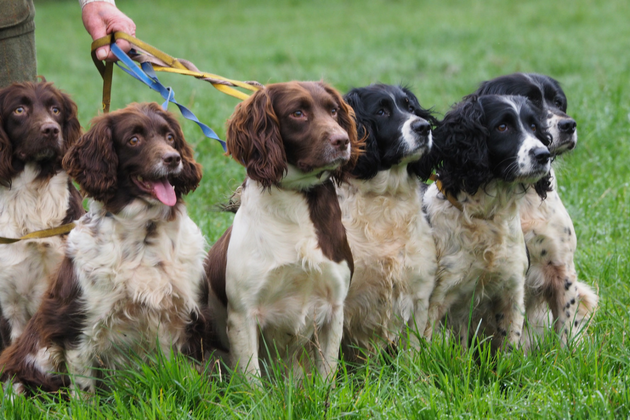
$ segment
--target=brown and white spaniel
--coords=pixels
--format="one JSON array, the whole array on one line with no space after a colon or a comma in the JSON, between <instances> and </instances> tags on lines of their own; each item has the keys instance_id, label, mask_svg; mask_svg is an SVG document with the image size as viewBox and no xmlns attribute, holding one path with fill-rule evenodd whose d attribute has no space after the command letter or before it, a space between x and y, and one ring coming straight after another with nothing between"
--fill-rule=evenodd
<instances>
[{"instance_id":1,"label":"brown and white spaniel","mask_svg":"<svg viewBox=\"0 0 630 420\"><path fill-rule=\"evenodd\" d=\"M33 83L17 83L0 90L0 237L15 238L37 231L60 226L77 219L84 213L81 196L71 182L61 164L64 153L80 137L81 129L77 116L77 107L70 97L47 82ZM47 278L59 265L63 259L65 236L57 236L44 239L33 239L7 244L0 244L0 322L1 348L8 345L22 333L28 321L38 308L47 285Z\"/></svg>"},{"instance_id":2,"label":"brown and white spaniel","mask_svg":"<svg viewBox=\"0 0 630 420\"><path fill-rule=\"evenodd\" d=\"M321 82L291 82L269 85L238 106L228 124L227 139L228 152L247 168L248 177L243 185L240 205L232 225L210 251L206 269L214 292L227 308L227 332L232 359L240 371L259 376L261 369L259 360L281 360L299 376L302 372L300 365L308 356L323 377L335 370L343 327L344 302L353 272L353 259L342 222L334 183L341 181L359 157L359 144L352 111L336 90Z\"/></svg>"},{"instance_id":3,"label":"brown and white spaniel","mask_svg":"<svg viewBox=\"0 0 630 420\"><path fill-rule=\"evenodd\" d=\"M201 172L175 118L155 103L130 105L124 109L96 117L91 128L69 151L63 161L64 166L91 200L88 213L83 216L68 237L66 256L39 309L28 324L25 333L0 356L0 367L3 371L2 380L13 379L17 391L40 389L53 392L68 384L68 374L73 375L75 386L93 392L101 368L115 369L124 365L130 352L142 356L148 351L160 350L166 355L173 349L202 360L202 351L211 349L213 344L208 302L208 285L204 274L205 241L201 231L188 216L181 197L196 188L201 178Z\"/></svg>"}]
</instances>

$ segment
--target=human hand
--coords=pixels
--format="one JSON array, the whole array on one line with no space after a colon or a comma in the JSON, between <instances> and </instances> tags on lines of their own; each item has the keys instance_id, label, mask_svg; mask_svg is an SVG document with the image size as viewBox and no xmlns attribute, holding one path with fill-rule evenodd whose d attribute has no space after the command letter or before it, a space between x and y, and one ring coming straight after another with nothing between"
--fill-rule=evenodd
<instances>
[{"instance_id":1,"label":"human hand","mask_svg":"<svg viewBox=\"0 0 630 420\"><path fill-rule=\"evenodd\" d=\"M109 3L101 1L94 1L85 5L82 10L82 17L83 23L87 31L91 36L93 40L100 38L118 31L126 33L135 37L136 24L115 6ZM116 61L116 58L111 51L109 46L104 46L96 49L96 55L99 60ZM115 42L123 51L127 52L131 49L131 45L125 40L119 39Z\"/></svg>"}]
</instances>

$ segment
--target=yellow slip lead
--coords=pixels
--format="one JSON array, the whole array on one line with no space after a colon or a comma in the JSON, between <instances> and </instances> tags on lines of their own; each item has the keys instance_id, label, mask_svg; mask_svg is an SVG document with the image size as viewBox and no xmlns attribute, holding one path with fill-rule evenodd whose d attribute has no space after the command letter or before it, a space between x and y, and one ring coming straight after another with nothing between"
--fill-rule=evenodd
<instances>
[{"instance_id":1,"label":"yellow slip lead","mask_svg":"<svg viewBox=\"0 0 630 420\"><path fill-rule=\"evenodd\" d=\"M145 53L143 58L150 62L155 71L175 73L192 76L209 82L218 90L224 93L242 100L246 99L251 96L232 87L239 87L254 92L264 87L256 82L244 82L228 79L221 76L209 73L200 72L190 61L177 59L142 41L123 32L115 32L115 33L96 40L92 43L91 50L92 59L103 79L103 112L108 113L111 101L111 93L113 70L113 63L109 62L102 63L96 56L96 49L114 42L118 39L124 39L140 50ZM160 61L158 63L150 58L151 56Z\"/></svg>"},{"instance_id":2,"label":"yellow slip lead","mask_svg":"<svg viewBox=\"0 0 630 420\"><path fill-rule=\"evenodd\" d=\"M32 232L23 236L19 238L8 238L0 237L0 244L9 244L28 239L38 239L51 237L61 235L69 232L75 227L75 223L68 223L58 227Z\"/></svg>"},{"instance_id":3,"label":"yellow slip lead","mask_svg":"<svg viewBox=\"0 0 630 420\"><path fill-rule=\"evenodd\" d=\"M441 192L454 207L463 212L463 208L462 204L457 201L452 195L447 193L444 189L442 183L439 179L436 174L432 174L429 178L430 180L434 181L439 192Z\"/></svg>"}]
</instances>

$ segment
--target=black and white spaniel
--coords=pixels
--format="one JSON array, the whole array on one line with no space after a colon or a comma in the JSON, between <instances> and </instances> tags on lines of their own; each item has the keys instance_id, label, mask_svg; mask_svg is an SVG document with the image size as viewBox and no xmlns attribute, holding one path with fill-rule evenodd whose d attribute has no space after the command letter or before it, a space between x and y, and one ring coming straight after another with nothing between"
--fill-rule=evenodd
<instances>
[{"instance_id":1,"label":"black and white spaniel","mask_svg":"<svg viewBox=\"0 0 630 420\"><path fill-rule=\"evenodd\" d=\"M206 266L214 293L227 307L227 332L232 359L240 371L255 375L261 374L260 360L280 359L299 376L303 367L311 371L307 358L314 362L318 372L325 377L335 370L343 328L344 303L353 271L353 259L342 222L334 183L343 179L356 161L359 145L351 108L347 106L338 92L321 82L290 82L269 85L238 106L228 123L227 138L228 152L247 168L247 178L241 191L240 204L232 225L211 249Z\"/></svg>"},{"instance_id":2,"label":"black and white spaniel","mask_svg":"<svg viewBox=\"0 0 630 420\"><path fill-rule=\"evenodd\" d=\"M439 124L435 132L435 159L438 164L438 181L430 186L424 197L426 210L432 226L437 249L438 267L435 289L430 299L429 320L425 336L430 339L434 326L448 313L448 324L458 331L465 346L481 322L482 335L490 320L496 321L497 334L493 335L492 344L494 349L501 347L506 339L508 345L515 346L520 342L524 317L524 288L528 259L519 217L519 208L529 189L535 189L542 199L549 189L550 154L547 148L550 138L545 128L542 111L524 97L488 95L479 97L471 96L456 105Z\"/></svg>"},{"instance_id":3,"label":"black and white spaniel","mask_svg":"<svg viewBox=\"0 0 630 420\"><path fill-rule=\"evenodd\" d=\"M432 143L431 129L436 121L430 112L421 107L415 95L406 88L390 85L377 84L349 91L343 99L354 109L359 137L366 138L365 152L360 156L349 180L337 189L346 230L354 259L355 272L345 303L343 353L346 360L357 360L362 349L369 350L382 345L397 342L407 324L420 333L411 333L411 337L423 334L426 324L429 299L435 283L436 255L434 242L429 225L423 214L419 179L428 177L430 170L422 170L420 159L430 150Z\"/></svg>"},{"instance_id":4,"label":"black and white spaniel","mask_svg":"<svg viewBox=\"0 0 630 420\"><path fill-rule=\"evenodd\" d=\"M574 259L577 243L574 226L570 217L557 192L556 180L552 169L552 190L543 202L533 190L528 193L521 207L521 223L530 254L531 264L527 277L525 292L525 302L528 327L523 335L523 342L528 347L536 332L536 339L542 337L545 328L552 326L564 342L571 338L579 338L586 329L598 303L598 297L591 287L578 280ZM575 148L577 141L577 126L575 121L566 114L568 103L565 93L557 81L545 75L516 73L483 82L475 94L480 95L492 94L525 96L546 111L548 129L553 138L549 146L550 153L555 157Z\"/></svg>"},{"instance_id":5,"label":"black and white spaniel","mask_svg":"<svg viewBox=\"0 0 630 420\"><path fill-rule=\"evenodd\" d=\"M174 116L152 103L137 104L94 118L91 129L67 152L62 164L91 200L88 212L78 222L74 230L68 235L66 256L38 310L27 325L25 333L0 356L2 380L12 380L18 392L31 392L35 389L54 391L69 383L68 374L73 375L74 385L93 392L103 368L114 369L124 366L131 352L143 356L149 351L159 350L168 355L171 348L201 360L203 351L211 350L214 342L208 302L208 285L204 273L205 241L200 230L188 216L182 197L196 188L201 178L201 172Z\"/></svg>"},{"instance_id":6,"label":"black and white spaniel","mask_svg":"<svg viewBox=\"0 0 630 420\"><path fill-rule=\"evenodd\" d=\"M61 164L65 152L80 137L81 129L77 116L77 106L68 95L46 82L34 83L27 82L15 84L0 90L0 237L18 238L26 234L63 225L77 219L83 214L82 199ZM9 244L0 244L0 350L21 335L28 321L37 309L48 284L48 277L59 265L63 259L65 235L41 239L31 239Z\"/></svg>"}]
</instances>

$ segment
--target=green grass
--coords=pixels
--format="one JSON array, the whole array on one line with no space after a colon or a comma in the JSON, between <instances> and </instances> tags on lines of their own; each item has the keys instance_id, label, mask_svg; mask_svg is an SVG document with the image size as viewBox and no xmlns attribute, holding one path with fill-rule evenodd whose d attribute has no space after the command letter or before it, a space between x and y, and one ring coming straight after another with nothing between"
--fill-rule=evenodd
<instances>
[{"instance_id":1,"label":"green grass","mask_svg":"<svg viewBox=\"0 0 630 420\"><path fill-rule=\"evenodd\" d=\"M442 113L485 79L516 71L531 71L549 74L562 82L569 99L569 112L579 123L578 149L562 161L558 171L561 195L573 219L579 242L576 258L580 279L598 288L602 302L586 341L564 349L551 342L529 357L517 352L492 360L484 349L464 351L441 336L417 352L404 352L392 358L382 354L358 369L341 365L333 388L316 377L297 384L290 380L271 379L263 389L251 388L239 375L228 380L200 375L181 358L131 365L109 379L110 391L84 399L65 401L3 396L0 417L19 419L36 418L288 418L447 418L627 418L630 414L630 351L624 335L630 328L629 258L630 216L630 106L627 95L630 78L630 30L626 0L527 1L493 0L484 2L375 0L349 2L311 1L124 1L118 6L137 22L139 38L173 55L191 60L202 70L241 80L256 80L265 83L293 80L325 80L343 91L373 82L408 83L424 105ZM101 80L89 57L90 40L81 24L77 1L37 1L36 30L39 72L71 94L79 105L81 121L85 128L100 109ZM203 138L195 124L181 120L188 141L195 145L196 157L204 165L204 178L199 189L187 198L191 215L212 244L231 222L231 216L213 211L245 177L243 168L223 155L219 145ZM170 75L160 78L174 88L178 99L224 137L225 123L237 101L192 78ZM114 75L113 110L133 101L160 100L155 93L117 70Z\"/></svg>"}]
</instances>

